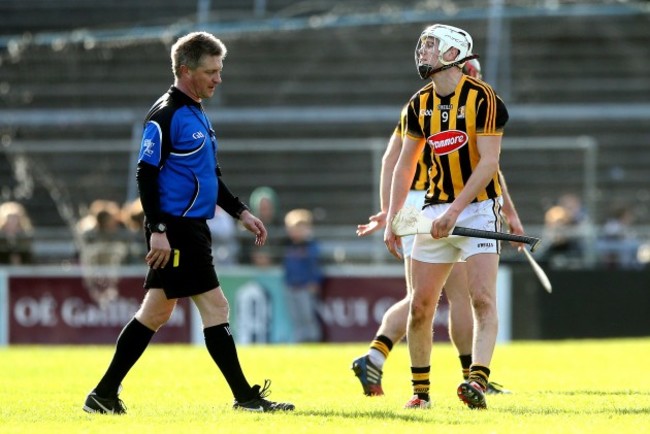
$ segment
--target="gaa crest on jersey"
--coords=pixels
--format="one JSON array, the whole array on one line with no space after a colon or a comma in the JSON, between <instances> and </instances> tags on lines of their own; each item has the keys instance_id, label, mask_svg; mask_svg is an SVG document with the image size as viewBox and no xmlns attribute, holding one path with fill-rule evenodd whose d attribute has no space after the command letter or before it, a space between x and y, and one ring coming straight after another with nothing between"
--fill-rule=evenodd
<instances>
[{"instance_id":1,"label":"gaa crest on jersey","mask_svg":"<svg viewBox=\"0 0 650 434\"><path fill-rule=\"evenodd\" d=\"M147 156L152 156L154 153L154 146L155 146L154 142L150 139L145 139L142 144L143 148L143 154Z\"/></svg>"},{"instance_id":2,"label":"gaa crest on jersey","mask_svg":"<svg viewBox=\"0 0 650 434\"><path fill-rule=\"evenodd\" d=\"M431 147L433 151L436 155L445 155L455 151L466 145L468 142L468 136L466 132L458 130L449 130L437 133L427 138L427 142Z\"/></svg>"},{"instance_id":3,"label":"gaa crest on jersey","mask_svg":"<svg viewBox=\"0 0 650 434\"><path fill-rule=\"evenodd\" d=\"M459 119L465 119L465 106L460 106L462 107L459 107L456 118Z\"/></svg>"}]
</instances>

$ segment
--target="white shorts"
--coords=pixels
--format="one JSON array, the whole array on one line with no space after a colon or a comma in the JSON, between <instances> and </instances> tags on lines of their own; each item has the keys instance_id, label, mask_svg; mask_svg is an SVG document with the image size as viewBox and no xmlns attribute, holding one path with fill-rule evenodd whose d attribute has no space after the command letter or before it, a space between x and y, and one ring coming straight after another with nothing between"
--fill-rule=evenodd
<instances>
[{"instance_id":1,"label":"white shorts","mask_svg":"<svg viewBox=\"0 0 650 434\"><path fill-rule=\"evenodd\" d=\"M459 236L451 236L439 239L435 239L428 234L417 234L415 238L412 254L412 258L421 262L432 263L454 263L460 260L464 261L471 256L482 253L500 253L500 244L497 240ZM499 231L501 227L500 213L502 205L502 197L469 204L461 213L455 225L470 228L493 231ZM421 212L430 219L435 219L441 215L449 208L451 204L438 204L428 206Z\"/></svg>"},{"instance_id":2,"label":"white shorts","mask_svg":"<svg viewBox=\"0 0 650 434\"><path fill-rule=\"evenodd\" d=\"M421 210L424 204L424 200L426 195L426 190L410 190L408 194L405 202L404 207L410 206L415 208ZM404 258L411 257L415 239L415 235L408 235L401 237L402 249L403 254Z\"/></svg>"}]
</instances>

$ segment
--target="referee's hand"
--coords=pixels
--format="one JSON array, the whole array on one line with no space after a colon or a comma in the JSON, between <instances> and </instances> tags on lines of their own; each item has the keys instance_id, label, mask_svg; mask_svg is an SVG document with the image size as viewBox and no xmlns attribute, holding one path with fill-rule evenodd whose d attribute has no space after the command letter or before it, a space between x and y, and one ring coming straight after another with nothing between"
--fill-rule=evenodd
<instances>
[{"instance_id":1,"label":"referee's hand","mask_svg":"<svg viewBox=\"0 0 650 434\"><path fill-rule=\"evenodd\" d=\"M151 248L145 258L146 263L153 269L165 268L171 256L171 249L166 233L152 233L151 235L150 242Z\"/></svg>"},{"instance_id":2,"label":"referee's hand","mask_svg":"<svg viewBox=\"0 0 650 434\"><path fill-rule=\"evenodd\" d=\"M241 213L240 220L243 226L250 232L256 235L255 245L259 246L263 246L265 244L267 237L267 231L262 221L247 210L246 210Z\"/></svg>"}]
</instances>

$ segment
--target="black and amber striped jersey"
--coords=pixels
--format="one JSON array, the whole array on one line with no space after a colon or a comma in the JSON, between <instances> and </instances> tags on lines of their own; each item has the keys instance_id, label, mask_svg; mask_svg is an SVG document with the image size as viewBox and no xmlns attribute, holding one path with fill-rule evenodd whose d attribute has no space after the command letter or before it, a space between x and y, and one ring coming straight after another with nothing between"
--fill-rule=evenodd
<instances>
[{"instance_id":1,"label":"black and amber striped jersey","mask_svg":"<svg viewBox=\"0 0 650 434\"><path fill-rule=\"evenodd\" d=\"M428 172L432 164L431 157L431 153L424 150L420 156L417 163L415 175L409 190L416 190L421 191L427 189L429 182L429 177ZM394 132L396 135L403 139L405 131L407 131L406 126L408 109L408 105L405 105L402 110L400 116L400 120L397 125Z\"/></svg>"},{"instance_id":2,"label":"black and amber striped jersey","mask_svg":"<svg viewBox=\"0 0 650 434\"><path fill-rule=\"evenodd\" d=\"M480 159L477 146L477 135L502 135L504 127L508 120L508 113L505 105L488 84L478 79L463 75L454 92L447 96L441 97L435 93L433 83L429 83L417 92L407 104L406 135L417 140L426 139L426 153L430 154L432 163L429 173L429 182L425 204L452 203L464 186ZM481 201L500 196L502 192L497 172L488 184L474 199L474 202Z\"/></svg>"}]
</instances>

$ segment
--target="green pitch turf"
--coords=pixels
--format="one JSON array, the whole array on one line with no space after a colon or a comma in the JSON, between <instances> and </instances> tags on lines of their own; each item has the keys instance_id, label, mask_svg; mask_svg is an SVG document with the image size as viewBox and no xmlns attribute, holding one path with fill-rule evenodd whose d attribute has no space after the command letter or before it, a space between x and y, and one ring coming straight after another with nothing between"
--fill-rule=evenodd
<instances>
[{"instance_id":1,"label":"green pitch turf","mask_svg":"<svg viewBox=\"0 0 650 434\"><path fill-rule=\"evenodd\" d=\"M88 415L81 408L86 395L103 373L114 351L111 346L77 347L17 346L0 349L0 432L6 433L274 433L447 433L650 433L650 376L646 370L650 354L650 338L642 339L510 343L497 347L492 365L492 379L515 391L512 395L488 396L488 411L472 411L463 406L456 396L456 387L461 379L460 366L454 348L448 344L435 344L432 359L432 408L428 410L405 410L401 408L411 395L407 346L398 344L385 366L384 387L387 396L371 398L363 396L360 385L350 369L351 360L366 351L367 344L335 344L284 346L243 346L239 348L240 359L251 383L262 383L266 377L273 381L270 399L294 402L296 412L285 414L254 414L232 411L230 390L202 346L152 345L126 379L122 396L129 413L124 416Z\"/></svg>"}]
</instances>

